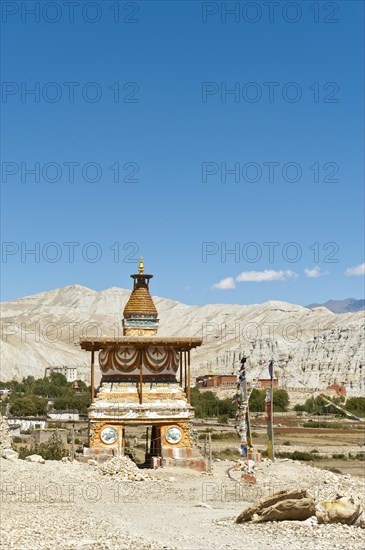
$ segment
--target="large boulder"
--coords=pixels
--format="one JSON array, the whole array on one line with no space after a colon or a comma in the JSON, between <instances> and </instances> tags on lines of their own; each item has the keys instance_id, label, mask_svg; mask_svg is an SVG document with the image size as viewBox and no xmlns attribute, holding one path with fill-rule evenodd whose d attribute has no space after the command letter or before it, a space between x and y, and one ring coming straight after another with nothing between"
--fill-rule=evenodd
<instances>
[{"instance_id":1,"label":"large boulder","mask_svg":"<svg viewBox=\"0 0 365 550\"><path fill-rule=\"evenodd\" d=\"M299 520L305 520L315 515L315 504L313 499L308 496L306 491L302 490L283 490L261 500L245 509L236 519L236 523L241 523L251 521L254 523L260 523L270 521Z\"/></svg>"},{"instance_id":2,"label":"large boulder","mask_svg":"<svg viewBox=\"0 0 365 550\"><path fill-rule=\"evenodd\" d=\"M19 456L19 455L17 452L10 448L7 448L2 450L1 456L6 459L11 460L17 460Z\"/></svg>"},{"instance_id":3,"label":"large boulder","mask_svg":"<svg viewBox=\"0 0 365 550\"><path fill-rule=\"evenodd\" d=\"M252 519L252 523L260 523L270 521L279 521L292 520L303 521L315 515L315 501L309 497L308 498L296 499L287 499L279 501L274 505L262 511L260 515L255 515Z\"/></svg>"},{"instance_id":4,"label":"large boulder","mask_svg":"<svg viewBox=\"0 0 365 550\"><path fill-rule=\"evenodd\" d=\"M45 463L45 459L40 455L35 454L27 456L25 460L29 462L36 463L44 464Z\"/></svg>"},{"instance_id":5,"label":"large boulder","mask_svg":"<svg viewBox=\"0 0 365 550\"><path fill-rule=\"evenodd\" d=\"M330 500L325 500L318 503L316 507L316 515L319 523L329 524L330 523L339 523L351 525L357 525L364 528L365 527L364 512L363 508L360 503L356 501L351 497L337 496L336 499Z\"/></svg>"}]
</instances>

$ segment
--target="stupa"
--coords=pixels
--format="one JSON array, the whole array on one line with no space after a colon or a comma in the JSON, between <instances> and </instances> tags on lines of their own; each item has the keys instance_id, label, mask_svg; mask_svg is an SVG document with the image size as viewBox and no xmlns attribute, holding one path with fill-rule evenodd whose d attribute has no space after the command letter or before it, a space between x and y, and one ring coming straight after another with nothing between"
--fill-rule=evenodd
<instances>
[{"instance_id":1,"label":"stupa","mask_svg":"<svg viewBox=\"0 0 365 550\"><path fill-rule=\"evenodd\" d=\"M86 456L105 455L123 455L125 450L126 432L130 426L143 426L146 430L146 449L145 464L178 465L189 466L199 469L205 469L204 459L193 445L191 434L191 421L194 416L194 410L190 403L190 350L202 344L202 338L186 337L182 338L157 336L159 320L157 311L149 291L150 279L154 276L144 273L144 265L141 257L137 274L131 275L134 282L132 292L124 309L122 322L123 336L119 338L98 337L79 340L81 348L91 352L91 384L92 390L91 405L88 411L89 427L89 444L85 451ZM95 353L97 353L102 376L100 386L95 396L94 393Z\"/></svg>"}]
</instances>

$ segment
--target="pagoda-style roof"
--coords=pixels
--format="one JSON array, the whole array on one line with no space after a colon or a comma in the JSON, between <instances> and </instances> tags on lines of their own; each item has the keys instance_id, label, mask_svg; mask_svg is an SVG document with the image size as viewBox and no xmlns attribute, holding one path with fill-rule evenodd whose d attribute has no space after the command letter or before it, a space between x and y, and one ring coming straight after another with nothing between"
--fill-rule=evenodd
<instances>
[{"instance_id":1,"label":"pagoda-style roof","mask_svg":"<svg viewBox=\"0 0 365 550\"><path fill-rule=\"evenodd\" d=\"M89 351L98 351L109 347L120 346L131 346L143 348L151 346L158 346L173 347L173 348L185 351L195 348L201 345L203 341L202 338L196 337L153 337L144 336L140 337L130 337L113 338L111 337L103 337L80 339L80 345L82 349Z\"/></svg>"},{"instance_id":2,"label":"pagoda-style roof","mask_svg":"<svg viewBox=\"0 0 365 550\"><path fill-rule=\"evenodd\" d=\"M147 286L137 286L132 292L126 305L124 311L124 315L135 314L146 314L157 315L157 310L154 304L150 294Z\"/></svg>"}]
</instances>

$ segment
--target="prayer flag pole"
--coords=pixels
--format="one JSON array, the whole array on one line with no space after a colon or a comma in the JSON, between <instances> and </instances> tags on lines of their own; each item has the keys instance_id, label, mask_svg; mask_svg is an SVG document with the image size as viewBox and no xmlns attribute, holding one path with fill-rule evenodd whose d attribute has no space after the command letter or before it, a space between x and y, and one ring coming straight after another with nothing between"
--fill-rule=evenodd
<instances>
[{"instance_id":1,"label":"prayer flag pole","mask_svg":"<svg viewBox=\"0 0 365 550\"><path fill-rule=\"evenodd\" d=\"M265 404L266 408L267 428L267 446L268 458L275 462L274 444L273 421L273 365L274 361L272 358L269 363L270 386L266 392Z\"/></svg>"}]
</instances>

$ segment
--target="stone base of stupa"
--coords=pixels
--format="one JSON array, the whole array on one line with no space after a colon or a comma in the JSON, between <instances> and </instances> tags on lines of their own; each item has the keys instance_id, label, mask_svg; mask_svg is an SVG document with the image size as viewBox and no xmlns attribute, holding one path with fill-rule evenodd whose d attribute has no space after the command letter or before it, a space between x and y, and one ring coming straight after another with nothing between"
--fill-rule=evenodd
<instances>
[{"instance_id":1,"label":"stone base of stupa","mask_svg":"<svg viewBox=\"0 0 365 550\"><path fill-rule=\"evenodd\" d=\"M194 446L191 436L191 421L194 417L194 411L192 407L187 401L185 393L179 384L175 381L151 381L142 383L142 391L143 399L141 404L139 397L139 385L134 380L114 382L104 381L101 386L94 402L89 409L89 446L84 449L84 457L95 458L101 461L107 457L118 456L128 453L125 448L129 430L138 427L144 428L148 431L146 435L146 450L144 467L173 466L180 466L193 468L200 471L206 471L205 460ZM115 438L112 442L103 440L103 433L110 428L114 430Z\"/></svg>"},{"instance_id":2,"label":"stone base of stupa","mask_svg":"<svg viewBox=\"0 0 365 550\"><path fill-rule=\"evenodd\" d=\"M162 449L161 457L154 457L147 454L143 467L149 468L166 467L179 467L190 468L197 471L203 472L207 471L207 467L206 462L197 448L185 448L169 449ZM94 447L84 447L83 454L86 459L94 459L100 463L106 461L114 456L118 456L118 449L114 448Z\"/></svg>"}]
</instances>

